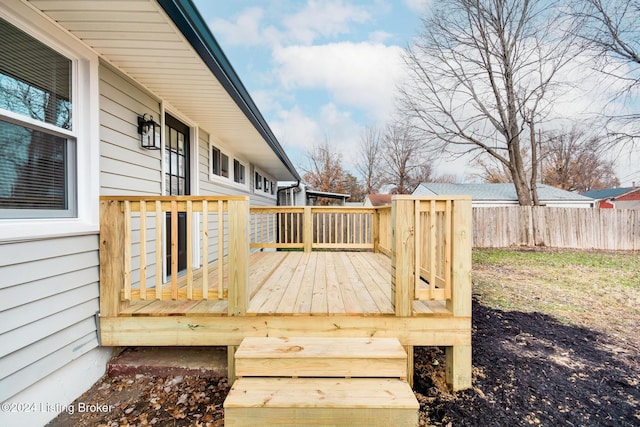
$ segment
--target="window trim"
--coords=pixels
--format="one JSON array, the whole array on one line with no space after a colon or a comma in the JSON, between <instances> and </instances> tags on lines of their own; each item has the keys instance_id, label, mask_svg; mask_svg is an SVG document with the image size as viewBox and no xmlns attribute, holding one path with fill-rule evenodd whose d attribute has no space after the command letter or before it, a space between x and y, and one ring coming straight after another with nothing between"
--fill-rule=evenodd
<instances>
[{"instance_id":1,"label":"window trim","mask_svg":"<svg viewBox=\"0 0 640 427\"><path fill-rule=\"evenodd\" d=\"M9 242L88 234L96 234L99 230L99 197L100 191L99 140L100 118L99 111L99 60L95 52L23 3L11 3L5 8L0 8L0 17L72 61L72 92L74 107L72 117L72 131L60 128L36 121L38 126L49 132L54 131L63 137L75 139L75 168L72 172L75 195L76 210L74 217L18 218L0 218L0 242ZM18 115L20 122L27 123L29 118ZM12 117L12 114L7 114L3 111L4 118Z\"/></svg>"},{"instance_id":2,"label":"window trim","mask_svg":"<svg viewBox=\"0 0 640 427\"><path fill-rule=\"evenodd\" d=\"M248 191L249 187L249 163L234 155L232 151L228 150L221 144L211 136L208 143L209 149L208 159L209 171L209 181L223 185L225 185ZM228 175L214 173L214 158L213 153L216 149L220 154L220 161L223 155L228 159ZM236 161L243 166L245 171L244 177L245 183L240 183L235 180L235 163Z\"/></svg>"},{"instance_id":3,"label":"window trim","mask_svg":"<svg viewBox=\"0 0 640 427\"><path fill-rule=\"evenodd\" d=\"M253 181L252 190L254 194L272 198L275 198L276 196L275 186L277 186L277 181L270 176L266 174L259 168L254 166L253 169L253 173L252 177ZM267 184L265 187L265 183Z\"/></svg>"},{"instance_id":4,"label":"window trim","mask_svg":"<svg viewBox=\"0 0 640 427\"><path fill-rule=\"evenodd\" d=\"M229 181L230 177L229 154L222 148L218 145L211 142L209 144L209 175L210 181L219 180ZM219 173L215 173L214 162L214 150L219 153ZM225 176L223 173L222 166L222 162L223 156L227 158L227 173Z\"/></svg>"}]
</instances>

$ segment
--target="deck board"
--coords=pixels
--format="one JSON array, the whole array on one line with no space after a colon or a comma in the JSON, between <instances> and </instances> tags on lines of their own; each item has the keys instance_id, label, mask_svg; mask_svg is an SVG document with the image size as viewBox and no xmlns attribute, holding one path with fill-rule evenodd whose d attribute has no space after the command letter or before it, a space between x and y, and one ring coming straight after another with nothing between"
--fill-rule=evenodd
<instances>
[{"instance_id":1,"label":"deck board","mask_svg":"<svg viewBox=\"0 0 640 427\"><path fill-rule=\"evenodd\" d=\"M248 316L275 315L327 315L331 316L394 315L391 293L391 264L389 258L382 254L367 252L338 252L326 251L306 253L298 251L278 251L274 252L256 252L251 254L249 277L250 298L247 310ZM123 301L124 308L119 313L123 316L223 316L227 314L228 301L219 299L199 300L150 300ZM427 301L415 301L413 305L415 315L450 315L443 302ZM216 268L212 265L209 272L210 286L217 286L217 274L211 274ZM202 275L198 270L194 275L194 289L201 285ZM228 274L225 270L225 288Z\"/></svg>"},{"instance_id":2,"label":"deck board","mask_svg":"<svg viewBox=\"0 0 640 427\"><path fill-rule=\"evenodd\" d=\"M384 265L374 266L382 262L389 264L388 258L371 253L314 252L310 253L296 252L279 252L288 254L251 300L247 311L247 315L288 315L292 314L309 315L354 315L365 314L369 315L394 314L390 296L390 268Z\"/></svg>"},{"instance_id":3,"label":"deck board","mask_svg":"<svg viewBox=\"0 0 640 427\"><path fill-rule=\"evenodd\" d=\"M286 290L299 261L299 256L287 256L278 266L266 280L262 286L257 291L252 299L251 297L247 312L256 312L268 314L274 314L282 297Z\"/></svg>"},{"instance_id":4,"label":"deck board","mask_svg":"<svg viewBox=\"0 0 640 427\"><path fill-rule=\"evenodd\" d=\"M300 259L292 276L288 286L279 302L276 312L282 312L286 307L290 307L294 305L299 293L302 288L303 278L310 257L310 253L300 253Z\"/></svg>"},{"instance_id":5,"label":"deck board","mask_svg":"<svg viewBox=\"0 0 640 427\"><path fill-rule=\"evenodd\" d=\"M283 305L279 307L279 313L288 313L309 314L311 310L311 305L317 260L317 253L313 253L309 253L309 258L306 264L304 272L302 276L302 283L293 306L289 306Z\"/></svg>"}]
</instances>

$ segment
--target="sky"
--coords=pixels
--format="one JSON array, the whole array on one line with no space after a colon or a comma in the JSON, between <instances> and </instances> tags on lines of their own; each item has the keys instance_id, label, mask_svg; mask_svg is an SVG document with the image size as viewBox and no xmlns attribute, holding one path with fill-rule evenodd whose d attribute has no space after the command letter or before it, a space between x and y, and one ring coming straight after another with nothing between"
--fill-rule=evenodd
<instances>
[{"instance_id":1,"label":"sky","mask_svg":"<svg viewBox=\"0 0 640 427\"><path fill-rule=\"evenodd\" d=\"M354 166L363 129L368 126L382 126L394 115L396 90L403 77L402 52L420 32L421 19L432 0L237 0L229 1L193 0L248 91L286 152L301 174L308 165L307 154L313 147L326 141L340 155L344 168L355 174ZM618 175L624 185L631 185L632 179L640 184L640 157L631 159L622 155L618 161ZM456 161L443 159L436 166L437 174L452 174L462 181L471 179L463 160Z\"/></svg>"}]
</instances>

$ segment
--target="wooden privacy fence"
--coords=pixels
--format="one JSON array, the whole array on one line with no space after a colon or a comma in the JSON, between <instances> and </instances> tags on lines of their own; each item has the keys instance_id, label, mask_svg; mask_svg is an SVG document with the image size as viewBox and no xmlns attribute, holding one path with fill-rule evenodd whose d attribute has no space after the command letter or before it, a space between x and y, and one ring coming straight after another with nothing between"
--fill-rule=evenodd
<instances>
[{"instance_id":1,"label":"wooden privacy fence","mask_svg":"<svg viewBox=\"0 0 640 427\"><path fill-rule=\"evenodd\" d=\"M512 206L508 207L473 207L473 224L474 228L473 245L480 248L524 246L543 246L559 248L614 250L640 250L640 210L567 208L551 207L529 207Z\"/></svg>"}]
</instances>

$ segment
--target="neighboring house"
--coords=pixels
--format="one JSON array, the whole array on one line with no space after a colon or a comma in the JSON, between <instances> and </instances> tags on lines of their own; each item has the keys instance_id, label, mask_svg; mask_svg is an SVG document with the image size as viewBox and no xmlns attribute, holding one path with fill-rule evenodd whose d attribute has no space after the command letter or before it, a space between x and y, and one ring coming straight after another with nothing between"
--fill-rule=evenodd
<instances>
[{"instance_id":1,"label":"neighboring house","mask_svg":"<svg viewBox=\"0 0 640 427\"><path fill-rule=\"evenodd\" d=\"M631 209L640 209L640 187L635 186L635 182L632 187L616 188L598 190L594 190L583 193L583 195L595 199L596 206L600 208Z\"/></svg>"},{"instance_id":2,"label":"neighboring house","mask_svg":"<svg viewBox=\"0 0 640 427\"><path fill-rule=\"evenodd\" d=\"M470 195L472 198L472 207L490 207L518 205L518 200L514 185L510 183L484 184L460 184L438 183L422 183L414 190L413 195L425 196L434 195ZM574 207L587 208L592 207L594 201L590 198L574 193L541 184L537 184L538 194L541 205L555 207Z\"/></svg>"},{"instance_id":3,"label":"neighboring house","mask_svg":"<svg viewBox=\"0 0 640 427\"><path fill-rule=\"evenodd\" d=\"M391 200L392 194L369 194L365 196L363 205L366 207L375 207L391 205Z\"/></svg>"},{"instance_id":4,"label":"neighboring house","mask_svg":"<svg viewBox=\"0 0 640 427\"><path fill-rule=\"evenodd\" d=\"M278 185L278 205L283 206L314 206L318 204L318 199L328 199L331 201L330 205L346 206L346 200L351 196L347 194L318 191L310 189L306 184L295 182L280 182Z\"/></svg>"},{"instance_id":5,"label":"neighboring house","mask_svg":"<svg viewBox=\"0 0 640 427\"><path fill-rule=\"evenodd\" d=\"M103 374L112 349L99 347L95 317L99 307L99 195L249 195L253 205L275 205L277 181L301 179L196 9L189 0L144 0L94 1L4 0L0 5L0 231L0 402L50 404L45 410L0 413L0 425L39 425L48 421ZM155 149L142 149L142 141L159 146Z\"/></svg>"}]
</instances>

